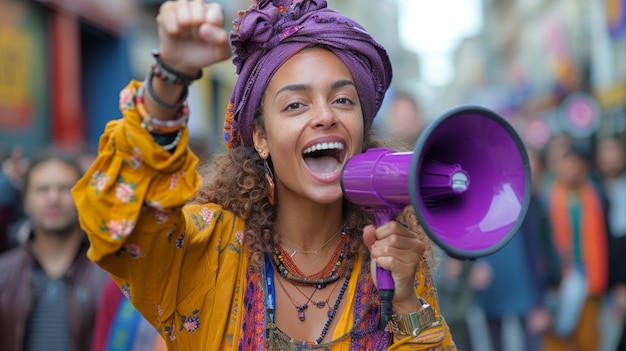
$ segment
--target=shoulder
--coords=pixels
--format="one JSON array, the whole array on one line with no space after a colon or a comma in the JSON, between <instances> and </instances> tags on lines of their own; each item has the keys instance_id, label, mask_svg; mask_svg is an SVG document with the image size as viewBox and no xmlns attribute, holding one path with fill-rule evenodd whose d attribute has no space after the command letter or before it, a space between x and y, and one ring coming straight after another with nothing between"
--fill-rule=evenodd
<instances>
[{"instance_id":1,"label":"shoulder","mask_svg":"<svg viewBox=\"0 0 626 351\"><path fill-rule=\"evenodd\" d=\"M31 264L27 264L28 254L27 248L23 244L1 254L0 255L0 291L6 290L1 287L10 286L15 287L24 277L24 271L30 269Z\"/></svg>"},{"instance_id":2,"label":"shoulder","mask_svg":"<svg viewBox=\"0 0 626 351\"><path fill-rule=\"evenodd\" d=\"M240 242L243 238L243 233L245 226L245 221L240 217L218 204L212 203L204 204L190 204L185 206L183 210L187 223L187 229L198 232L201 236L208 235L212 237L216 237L230 241L234 240Z\"/></svg>"},{"instance_id":3,"label":"shoulder","mask_svg":"<svg viewBox=\"0 0 626 351\"><path fill-rule=\"evenodd\" d=\"M221 225L228 224L243 224L243 219L237 216L232 212L224 208L221 205L213 203L207 203L205 204L188 204L183 209L185 216L188 220L200 220L207 224L217 224Z\"/></svg>"},{"instance_id":4,"label":"shoulder","mask_svg":"<svg viewBox=\"0 0 626 351\"><path fill-rule=\"evenodd\" d=\"M0 254L0 272L6 272L12 267L18 266L22 266L25 259L27 258L28 254L26 246L22 244L7 251Z\"/></svg>"}]
</instances>

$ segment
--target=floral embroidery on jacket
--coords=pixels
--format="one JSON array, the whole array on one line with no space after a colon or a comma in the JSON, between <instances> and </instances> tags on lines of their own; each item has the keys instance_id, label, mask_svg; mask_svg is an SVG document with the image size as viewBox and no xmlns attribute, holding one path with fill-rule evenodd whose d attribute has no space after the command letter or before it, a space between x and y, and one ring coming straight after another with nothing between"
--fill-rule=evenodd
<instances>
[{"instance_id":1,"label":"floral embroidery on jacket","mask_svg":"<svg viewBox=\"0 0 626 351\"><path fill-rule=\"evenodd\" d=\"M119 176L117 182L118 184L116 188L116 199L120 200L123 203L127 203L137 201L137 199L134 193L137 186L136 182L130 182L126 183L123 177Z\"/></svg>"},{"instance_id":2,"label":"floral embroidery on jacket","mask_svg":"<svg viewBox=\"0 0 626 351\"><path fill-rule=\"evenodd\" d=\"M182 331L183 329L189 332L193 332L197 330L200 326L200 319L198 315L199 311L200 310L194 310L191 316L181 316L181 325L179 329L180 330Z\"/></svg>"},{"instance_id":3,"label":"floral embroidery on jacket","mask_svg":"<svg viewBox=\"0 0 626 351\"><path fill-rule=\"evenodd\" d=\"M163 224L169 221L172 215L173 214L169 211L162 211L156 210L153 215L156 219L157 224Z\"/></svg>"},{"instance_id":4,"label":"floral embroidery on jacket","mask_svg":"<svg viewBox=\"0 0 626 351\"><path fill-rule=\"evenodd\" d=\"M134 169L138 169L142 167L143 161L141 151L138 147L134 146L133 149L133 154L131 155L130 162L130 166Z\"/></svg>"},{"instance_id":5,"label":"floral embroidery on jacket","mask_svg":"<svg viewBox=\"0 0 626 351\"><path fill-rule=\"evenodd\" d=\"M119 98L119 104L120 110L126 110L134 107L134 98L136 94L136 90L132 87L129 86L121 90Z\"/></svg>"},{"instance_id":6,"label":"floral embroidery on jacket","mask_svg":"<svg viewBox=\"0 0 626 351\"><path fill-rule=\"evenodd\" d=\"M104 232L108 232L112 238L117 240L121 240L128 236L133 230L135 226L135 220L130 220L123 219L119 221L115 220L110 220L108 224L103 221L100 229Z\"/></svg>"},{"instance_id":7,"label":"floral embroidery on jacket","mask_svg":"<svg viewBox=\"0 0 626 351\"><path fill-rule=\"evenodd\" d=\"M94 186L96 189L96 194L98 195L107 185L111 179L105 173L100 171L96 171L92 176L89 184L90 186Z\"/></svg>"},{"instance_id":8,"label":"floral embroidery on jacket","mask_svg":"<svg viewBox=\"0 0 626 351\"><path fill-rule=\"evenodd\" d=\"M180 172L180 176L178 172L173 174L170 180L169 186L169 190L174 190L180 179L185 177L185 173L186 172L182 171Z\"/></svg>"},{"instance_id":9,"label":"floral embroidery on jacket","mask_svg":"<svg viewBox=\"0 0 626 351\"><path fill-rule=\"evenodd\" d=\"M120 289L125 297L130 300L131 300L131 298L130 283L127 281L120 286Z\"/></svg>"},{"instance_id":10,"label":"floral embroidery on jacket","mask_svg":"<svg viewBox=\"0 0 626 351\"><path fill-rule=\"evenodd\" d=\"M215 216L215 212L210 210L207 208L202 208L199 213L199 216L195 214L191 214L191 216L198 231L200 231L204 230L207 226L211 224Z\"/></svg>"},{"instance_id":11,"label":"floral embroidery on jacket","mask_svg":"<svg viewBox=\"0 0 626 351\"><path fill-rule=\"evenodd\" d=\"M128 243L120 249L121 251L126 252L132 257L136 259L145 256L141 251L141 248L137 245L132 243Z\"/></svg>"},{"instance_id":12,"label":"floral embroidery on jacket","mask_svg":"<svg viewBox=\"0 0 626 351\"><path fill-rule=\"evenodd\" d=\"M176 225L174 225L172 229L167 233L167 238L168 242L171 242L173 236L176 232L178 227L177 223Z\"/></svg>"},{"instance_id":13,"label":"floral embroidery on jacket","mask_svg":"<svg viewBox=\"0 0 626 351\"><path fill-rule=\"evenodd\" d=\"M185 232L184 232L180 234L176 240L175 246L177 247L175 248L181 249L183 246L184 241L185 237Z\"/></svg>"},{"instance_id":14,"label":"floral embroidery on jacket","mask_svg":"<svg viewBox=\"0 0 626 351\"><path fill-rule=\"evenodd\" d=\"M164 328L166 335L167 333L168 339L171 341L175 341L176 339L175 330L173 326L173 325Z\"/></svg>"}]
</instances>

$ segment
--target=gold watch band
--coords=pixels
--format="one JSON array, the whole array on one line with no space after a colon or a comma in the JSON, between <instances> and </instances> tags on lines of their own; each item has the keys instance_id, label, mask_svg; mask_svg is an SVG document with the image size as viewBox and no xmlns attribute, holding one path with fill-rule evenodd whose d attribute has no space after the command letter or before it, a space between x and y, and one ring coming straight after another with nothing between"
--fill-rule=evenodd
<instances>
[{"instance_id":1,"label":"gold watch band","mask_svg":"<svg viewBox=\"0 0 626 351\"><path fill-rule=\"evenodd\" d=\"M414 337L420 334L422 330L427 328L437 321L433 308L424 300L420 299L422 305L418 311L403 315L393 314L391 321L393 324L393 331L405 335L410 335Z\"/></svg>"}]
</instances>

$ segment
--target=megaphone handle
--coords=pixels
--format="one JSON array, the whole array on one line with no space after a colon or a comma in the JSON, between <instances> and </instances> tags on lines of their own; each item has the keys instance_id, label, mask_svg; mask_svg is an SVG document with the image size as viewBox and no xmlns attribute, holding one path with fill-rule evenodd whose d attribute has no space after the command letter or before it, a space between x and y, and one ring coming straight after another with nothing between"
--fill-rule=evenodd
<instances>
[{"instance_id":1,"label":"megaphone handle","mask_svg":"<svg viewBox=\"0 0 626 351\"><path fill-rule=\"evenodd\" d=\"M376 280L381 302L381 314L378 327L379 330L384 330L387 326L393 314L392 301L395 289L395 285L390 271L380 267L377 264L376 269ZM384 210L378 210L374 212L377 228L392 220L393 216L397 211L390 209L386 209Z\"/></svg>"}]
</instances>

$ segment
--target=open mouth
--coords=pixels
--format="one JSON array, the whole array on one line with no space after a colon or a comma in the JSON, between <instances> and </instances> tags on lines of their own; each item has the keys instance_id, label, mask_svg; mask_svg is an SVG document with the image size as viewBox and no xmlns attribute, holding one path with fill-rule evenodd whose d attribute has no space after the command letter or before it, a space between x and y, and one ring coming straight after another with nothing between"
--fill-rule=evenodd
<instances>
[{"instance_id":1,"label":"open mouth","mask_svg":"<svg viewBox=\"0 0 626 351\"><path fill-rule=\"evenodd\" d=\"M345 155L343 142L321 142L313 145L304 150L303 155L304 161L310 170L316 174L323 175L332 174L341 169L342 167Z\"/></svg>"}]
</instances>

